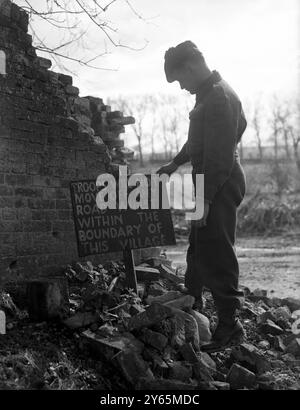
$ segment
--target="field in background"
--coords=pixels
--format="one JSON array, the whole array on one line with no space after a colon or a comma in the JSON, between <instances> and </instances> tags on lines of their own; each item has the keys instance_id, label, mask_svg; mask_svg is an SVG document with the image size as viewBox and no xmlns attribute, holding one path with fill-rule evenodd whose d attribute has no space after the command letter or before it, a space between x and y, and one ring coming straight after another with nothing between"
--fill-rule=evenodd
<instances>
[{"instance_id":1,"label":"field in background","mask_svg":"<svg viewBox=\"0 0 300 410\"><path fill-rule=\"evenodd\" d=\"M247 183L247 190L245 198L239 210L238 231L239 235L278 235L284 232L300 231L300 176L296 166L292 163L283 162L278 164L271 161L264 164L247 162L243 165L245 171ZM137 161L133 161L131 166L132 172L141 172L147 174L156 172L164 162L159 162L151 163L149 160L142 169ZM176 222L182 226L186 224L183 212L173 212L177 215ZM181 174L191 174L191 165L184 165L177 170Z\"/></svg>"}]
</instances>

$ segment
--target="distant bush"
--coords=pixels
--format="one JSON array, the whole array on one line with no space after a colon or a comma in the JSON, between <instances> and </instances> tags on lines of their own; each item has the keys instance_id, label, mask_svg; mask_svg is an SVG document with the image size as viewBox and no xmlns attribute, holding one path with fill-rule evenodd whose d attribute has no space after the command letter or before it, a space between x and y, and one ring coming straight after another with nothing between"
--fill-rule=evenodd
<instances>
[{"instance_id":1,"label":"distant bush","mask_svg":"<svg viewBox=\"0 0 300 410\"><path fill-rule=\"evenodd\" d=\"M244 202L238 212L238 233L243 235L256 234L277 234L287 230L296 229L300 229L300 204L299 198L295 202L295 197L290 195L279 198L278 196L257 192L257 193Z\"/></svg>"},{"instance_id":2,"label":"distant bush","mask_svg":"<svg viewBox=\"0 0 300 410\"><path fill-rule=\"evenodd\" d=\"M268 162L256 164L251 164L247 163L243 165L245 171L247 184L247 194L254 194L258 191L265 193L273 193L278 195L299 190L300 186L299 181L299 174L294 163L277 163L274 161L268 161Z\"/></svg>"}]
</instances>

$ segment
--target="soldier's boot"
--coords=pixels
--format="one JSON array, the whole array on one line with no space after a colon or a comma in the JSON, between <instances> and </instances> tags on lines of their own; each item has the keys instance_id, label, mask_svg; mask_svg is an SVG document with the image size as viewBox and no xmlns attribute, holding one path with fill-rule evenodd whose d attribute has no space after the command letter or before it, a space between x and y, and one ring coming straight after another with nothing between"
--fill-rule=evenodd
<instances>
[{"instance_id":1,"label":"soldier's boot","mask_svg":"<svg viewBox=\"0 0 300 410\"><path fill-rule=\"evenodd\" d=\"M201 345L201 350L210 353L220 351L226 349L227 347L239 345L244 341L246 337L246 333L241 323L237 317L233 317L229 319L227 318L220 318L217 326L213 334L211 342L202 346Z\"/></svg>"}]
</instances>

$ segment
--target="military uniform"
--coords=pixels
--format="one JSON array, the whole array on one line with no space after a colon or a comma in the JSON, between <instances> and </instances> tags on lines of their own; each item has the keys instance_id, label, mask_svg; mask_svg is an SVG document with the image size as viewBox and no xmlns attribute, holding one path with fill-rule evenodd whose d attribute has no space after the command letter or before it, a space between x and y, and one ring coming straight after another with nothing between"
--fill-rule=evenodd
<instances>
[{"instance_id":1,"label":"military uniform","mask_svg":"<svg viewBox=\"0 0 300 410\"><path fill-rule=\"evenodd\" d=\"M197 297L201 297L203 285L211 290L220 319L232 316L240 305L244 294L238 290L238 284L239 268L234 247L236 230L236 217L237 209L245 194L245 177L239 159L237 145L246 128L247 124L239 98L217 71L213 71L211 75L201 86L196 94L196 104L190 115L190 124L188 138L182 149L173 161L179 166L186 162L191 161L192 167L192 175L195 186L195 174L204 174L204 198L211 203L205 227L198 228L192 223L187 254L187 268L185 278L185 284L191 294Z\"/></svg>"}]
</instances>

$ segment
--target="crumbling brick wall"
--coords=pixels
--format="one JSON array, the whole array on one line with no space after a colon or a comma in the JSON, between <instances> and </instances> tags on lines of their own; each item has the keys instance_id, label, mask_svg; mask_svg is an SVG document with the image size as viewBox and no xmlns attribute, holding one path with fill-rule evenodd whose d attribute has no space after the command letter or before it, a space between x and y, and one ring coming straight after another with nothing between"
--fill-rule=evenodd
<instances>
[{"instance_id":1,"label":"crumbling brick wall","mask_svg":"<svg viewBox=\"0 0 300 410\"><path fill-rule=\"evenodd\" d=\"M78 259L69 188L70 181L75 180L95 178L109 169L112 154L120 159L122 152L123 142L119 137L126 124L132 122L133 118L125 117L119 112L110 112L110 107L104 105L101 99L92 97L78 98L79 90L72 85L72 77L50 71L51 61L37 56L36 51L32 45L32 37L27 33L28 23L28 14L8 0L0 0L0 250L0 278L20 277L24 279L38 275L55 274L64 265Z\"/></svg>"}]
</instances>

